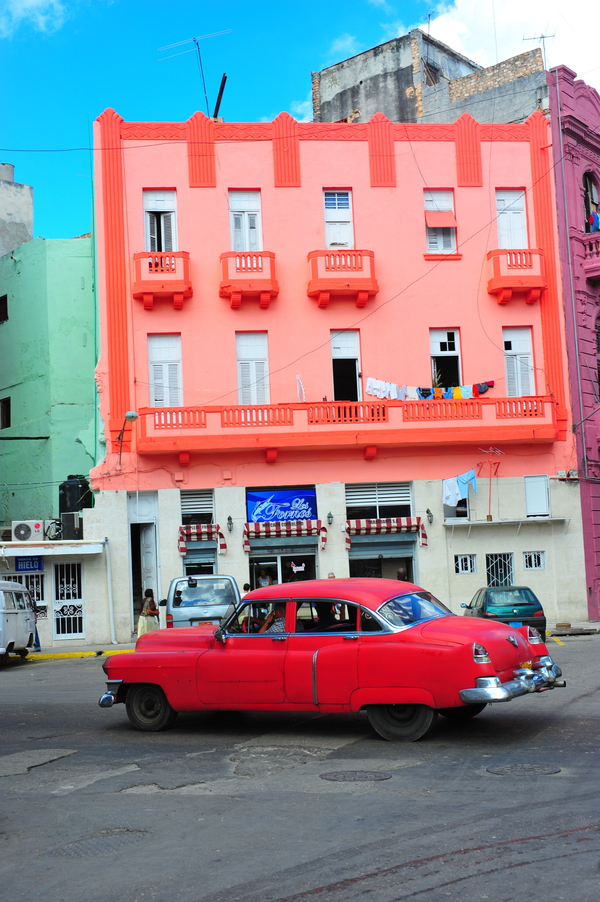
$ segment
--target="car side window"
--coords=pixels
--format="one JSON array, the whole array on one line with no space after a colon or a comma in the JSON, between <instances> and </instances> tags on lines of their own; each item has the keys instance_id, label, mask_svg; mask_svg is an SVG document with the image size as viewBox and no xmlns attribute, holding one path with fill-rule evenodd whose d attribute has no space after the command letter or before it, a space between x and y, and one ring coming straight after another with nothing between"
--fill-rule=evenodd
<instances>
[{"instance_id":1,"label":"car side window","mask_svg":"<svg viewBox=\"0 0 600 902\"><path fill-rule=\"evenodd\" d=\"M362 620L363 614L358 606L352 603L330 599L320 599L316 598L297 602L296 619L296 633L304 633L335 634L370 630L374 628L370 624L365 627Z\"/></svg>"},{"instance_id":2,"label":"car side window","mask_svg":"<svg viewBox=\"0 0 600 902\"><path fill-rule=\"evenodd\" d=\"M4 603L5 609L10 610L15 610L15 603L13 593L5 591L4 594Z\"/></svg>"},{"instance_id":3,"label":"car side window","mask_svg":"<svg viewBox=\"0 0 600 902\"><path fill-rule=\"evenodd\" d=\"M26 610L26 604L24 594L19 592L14 593L16 607L21 610Z\"/></svg>"},{"instance_id":4,"label":"car side window","mask_svg":"<svg viewBox=\"0 0 600 902\"><path fill-rule=\"evenodd\" d=\"M371 612L360 608L360 624L359 628L361 632L370 632L383 631L383 627Z\"/></svg>"},{"instance_id":5,"label":"car side window","mask_svg":"<svg viewBox=\"0 0 600 902\"><path fill-rule=\"evenodd\" d=\"M276 600L274 601L260 601L248 602L239 609L233 619L229 621L226 628L228 633L247 634L251 635L278 632L286 632L285 625L287 602Z\"/></svg>"}]
</instances>

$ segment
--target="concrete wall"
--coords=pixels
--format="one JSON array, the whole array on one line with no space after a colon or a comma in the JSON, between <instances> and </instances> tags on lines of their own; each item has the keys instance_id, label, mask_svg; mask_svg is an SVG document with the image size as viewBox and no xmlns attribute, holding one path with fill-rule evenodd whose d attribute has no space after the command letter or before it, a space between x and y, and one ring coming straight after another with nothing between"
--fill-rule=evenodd
<instances>
[{"instance_id":1,"label":"concrete wall","mask_svg":"<svg viewBox=\"0 0 600 902\"><path fill-rule=\"evenodd\" d=\"M2 442L3 482L11 484L0 491L0 523L10 527L11 520L56 517L58 513L58 485L71 473L88 473L94 462L93 430L95 350L91 247L90 238L46 241L40 238L22 245L0 259L0 293L8 296L8 320L0 324L0 397L11 398L11 426L5 433L10 436L49 436L45 439Z\"/></svg>"},{"instance_id":2,"label":"concrete wall","mask_svg":"<svg viewBox=\"0 0 600 902\"><path fill-rule=\"evenodd\" d=\"M7 254L22 244L33 239L33 187L14 182L14 165L7 163L0 163L0 256Z\"/></svg>"}]
</instances>

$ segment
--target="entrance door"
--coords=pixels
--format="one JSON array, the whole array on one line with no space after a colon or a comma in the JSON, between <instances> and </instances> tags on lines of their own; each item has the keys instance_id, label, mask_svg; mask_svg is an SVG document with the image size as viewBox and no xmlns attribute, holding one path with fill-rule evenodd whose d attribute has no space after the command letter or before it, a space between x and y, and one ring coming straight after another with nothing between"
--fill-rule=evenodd
<instances>
[{"instance_id":1,"label":"entrance door","mask_svg":"<svg viewBox=\"0 0 600 902\"><path fill-rule=\"evenodd\" d=\"M250 584L253 589L272 584L278 584L316 579L316 554L299 554L290 554L256 555L250 558Z\"/></svg>"},{"instance_id":2,"label":"entrance door","mask_svg":"<svg viewBox=\"0 0 600 902\"><path fill-rule=\"evenodd\" d=\"M54 638L81 638L85 637L84 628L82 589L82 568L80 563L68 562L63 562L54 565L54 597L53 604Z\"/></svg>"},{"instance_id":3,"label":"entrance door","mask_svg":"<svg viewBox=\"0 0 600 902\"><path fill-rule=\"evenodd\" d=\"M348 331L331 331L331 340L332 365L333 373L333 400L338 401L361 401L361 389L359 375L359 332L352 330Z\"/></svg>"}]
</instances>

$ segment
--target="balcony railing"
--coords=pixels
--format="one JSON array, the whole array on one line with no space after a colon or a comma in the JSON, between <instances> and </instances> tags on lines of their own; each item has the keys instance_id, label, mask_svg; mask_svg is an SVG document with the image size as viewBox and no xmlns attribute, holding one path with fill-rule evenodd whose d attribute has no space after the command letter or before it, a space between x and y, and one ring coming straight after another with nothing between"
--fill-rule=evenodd
<instances>
[{"instance_id":1,"label":"balcony railing","mask_svg":"<svg viewBox=\"0 0 600 902\"><path fill-rule=\"evenodd\" d=\"M318 306L322 308L327 307L332 297L352 298L358 307L364 307L369 299L378 293L379 289L375 276L374 252L367 250L311 251L308 255L309 270L308 295L317 299Z\"/></svg>"},{"instance_id":2,"label":"balcony railing","mask_svg":"<svg viewBox=\"0 0 600 902\"><path fill-rule=\"evenodd\" d=\"M298 403L168 408L141 408L137 431L137 449L140 453L237 451L283 448L298 449L333 447L421 446L447 444L454 445L479 443L552 442L565 435L566 421L551 397L536 397L488 399L454 400Z\"/></svg>"},{"instance_id":3,"label":"balcony railing","mask_svg":"<svg viewBox=\"0 0 600 902\"><path fill-rule=\"evenodd\" d=\"M539 249L499 249L488 252L487 257L491 264L491 276L488 282L488 293L495 294L499 304L507 304L514 293L524 294L526 303L532 304L539 300L541 293L547 286L544 270L544 258L543 251Z\"/></svg>"},{"instance_id":4,"label":"balcony railing","mask_svg":"<svg viewBox=\"0 0 600 902\"><path fill-rule=\"evenodd\" d=\"M583 268L586 278L591 281L595 281L600 279L600 233L583 234L579 240L582 248Z\"/></svg>"},{"instance_id":5,"label":"balcony railing","mask_svg":"<svg viewBox=\"0 0 600 902\"><path fill-rule=\"evenodd\" d=\"M269 307L272 298L278 297L279 289L275 274L275 254L267 251L259 252L228 252L220 255L222 282L221 280L219 295L230 300L230 304L233 309L239 309L243 298L258 298L260 307L264 309Z\"/></svg>"},{"instance_id":6,"label":"balcony railing","mask_svg":"<svg viewBox=\"0 0 600 902\"><path fill-rule=\"evenodd\" d=\"M133 297L142 300L144 309L153 310L155 298L172 298L174 309L182 309L184 300L192 296L193 292L189 271L190 267L189 258L189 253L185 251L169 252L147 252L134 254L134 272Z\"/></svg>"}]
</instances>

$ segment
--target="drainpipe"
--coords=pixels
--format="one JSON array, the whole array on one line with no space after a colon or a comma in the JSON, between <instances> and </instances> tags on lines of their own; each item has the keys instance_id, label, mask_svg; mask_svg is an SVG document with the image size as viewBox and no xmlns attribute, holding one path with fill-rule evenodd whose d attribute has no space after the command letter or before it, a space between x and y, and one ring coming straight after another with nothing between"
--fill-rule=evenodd
<instances>
[{"instance_id":1,"label":"drainpipe","mask_svg":"<svg viewBox=\"0 0 600 902\"><path fill-rule=\"evenodd\" d=\"M114 645L118 644L116 638L114 612L114 603L112 587L112 574L111 563L110 546L108 537L105 537L104 543L105 547L106 573L107 578L108 596L109 614L111 638L111 643Z\"/></svg>"}]
</instances>

